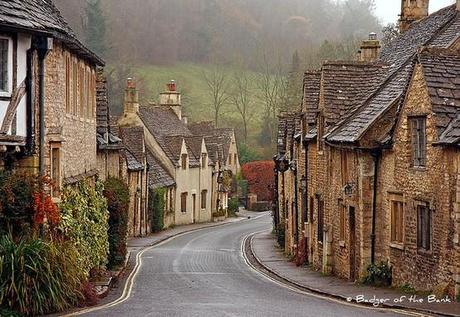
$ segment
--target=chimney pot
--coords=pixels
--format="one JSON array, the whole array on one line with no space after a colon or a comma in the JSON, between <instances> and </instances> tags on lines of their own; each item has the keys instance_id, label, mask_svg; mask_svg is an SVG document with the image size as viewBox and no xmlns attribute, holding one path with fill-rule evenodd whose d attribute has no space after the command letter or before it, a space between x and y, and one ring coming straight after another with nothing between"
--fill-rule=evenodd
<instances>
[{"instance_id":1,"label":"chimney pot","mask_svg":"<svg viewBox=\"0 0 460 317\"><path fill-rule=\"evenodd\" d=\"M177 90L177 86L175 80L171 80L170 83L167 84L167 91L174 92Z\"/></svg>"},{"instance_id":2,"label":"chimney pot","mask_svg":"<svg viewBox=\"0 0 460 317\"><path fill-rule=\"evenodd\" d=\"M370 34L369 32L369 40L374 41L378 40L377 39L377 34L375 32L371 32Z\"/></svg>"}]
</instances>

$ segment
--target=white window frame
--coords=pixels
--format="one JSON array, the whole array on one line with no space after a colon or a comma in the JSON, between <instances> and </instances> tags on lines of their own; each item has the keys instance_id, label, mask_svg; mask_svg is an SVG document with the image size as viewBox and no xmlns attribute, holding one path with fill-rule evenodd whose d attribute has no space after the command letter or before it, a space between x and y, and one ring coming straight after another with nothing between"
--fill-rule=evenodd
<instances>
[{"instance_id":1,"label":"white window frame","mask_svg":"<svg viewBox=\"0 0 460 317\"><path fill-rule=\"evenodd\" d=\"M7 36L0 36L0 39L4 40L8 40L8 74L7 79L8 81L7 86L8 90L6 91L1 91L0 89L0 97L10 97L12 96L13 84L13 45L12 38Z\"/></svg>"}]
</instances>

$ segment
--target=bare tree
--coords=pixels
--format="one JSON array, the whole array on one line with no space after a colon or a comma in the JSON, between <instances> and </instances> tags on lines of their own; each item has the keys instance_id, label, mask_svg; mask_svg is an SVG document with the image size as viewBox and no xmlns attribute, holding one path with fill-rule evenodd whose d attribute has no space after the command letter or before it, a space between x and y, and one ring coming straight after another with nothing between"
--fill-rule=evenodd
<instances>
[{"instance_id":1,"label":"bare tree","mask_svg":"<svg viewBox=\"0 0 460 317\"><path fill-rule=\"evenodd\" d=\"M255 113L255 108L253 104L253 96L251 84L252 79L247 72L239 71L235 71L233 75L233 79L232 84L233 89L231 95L231 100L233 105L236 109L240 116L243 124L244 134L244 143L247 144L248 136L248 132L249 124L251 123ZM240 69L245 69L243 68L237 68Z\"/></svg>"},{"instance_id":2,"label":"bare tree","mask_svg":"<svg viewBox=\"0 0 460 317\"><path fill-rule=\"evenodd\" d=\"M223 108L227 103L230 97L229 90L229 81L225 72L223 68L217 65L214 65L211 70L203 72L203 78L205 82L208 89L208 96L211 101L211 106L213 107L214 115L214 122L216 127L220 126L219 125L219 121L221 113Z\"/></svg>"},{"instance_id":3,"label":"bare tree","mask_svg":"<svg viewBox=\"0 0 460 317\"><path fill-rule=\"evenodd\" d=\"M264 125L269 131L263 131L265 143L267 142L273 145L276 137L276 133L277 117L279 110L283 108L283 103L285 99L286 89L286 77L284 69L281 62L281 56L278 60L278 63L273 64L268 60L266 53L261 60L262 62L259 67L261 71L258 76L257 81L257 86L259 93L258 98L264 107Z\"/></svg>"}]
</instances>

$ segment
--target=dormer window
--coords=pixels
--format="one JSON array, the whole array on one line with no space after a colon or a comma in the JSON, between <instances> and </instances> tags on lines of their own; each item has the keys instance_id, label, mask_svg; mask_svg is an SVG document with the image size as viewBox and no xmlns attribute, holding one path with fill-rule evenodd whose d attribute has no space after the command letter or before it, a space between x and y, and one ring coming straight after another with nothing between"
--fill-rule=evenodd
<instances>
[{"instance_id":1,"label":"dormer window","mask_svg":"<svg viewBox=\"0 0 460 317\"><path fill-rule=\"evenodd\" d=\"M186 154L182 154L181 159L181 166L183 170L186 170L187 168L187 159L188 155Z\"/></svg>"},{"instance_id":2,"label":"dormer window","mask_svg":"<svg viewBox=\"0 0 460 317\"><path fill-rule=\"evenodd\" d=\"M205 169L207 165L207 155L208 154L204 153L202 155L202 169Z\"/></svg>"},{"instance_id":3,"label":"dormer window","mask_svg":"<svg viewBox=\"0 0 460 317\"><path fill-rule=\"evenodd\" d=\"M9 49L10 41L8 38L0 38L0 93L10 93L10 78L9 80L11 70L10 69L10 47Z\"/></svg>"}]
</instances>

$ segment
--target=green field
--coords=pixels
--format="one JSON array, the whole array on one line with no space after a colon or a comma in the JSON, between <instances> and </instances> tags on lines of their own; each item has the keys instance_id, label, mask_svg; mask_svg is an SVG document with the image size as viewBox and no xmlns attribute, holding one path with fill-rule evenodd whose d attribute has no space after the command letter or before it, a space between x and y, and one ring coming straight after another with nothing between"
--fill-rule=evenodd
<instances>
[{"instance_id":1,"label":"green field","mask_svg":"<svg viewBox=\"0 0 460 317\"><path fill-rule=\"evenodd\" d=\"M136 68L138 78L142 83L141 99L145 102L158 102L158 94L165 89L165 84L172 80L177 82L179 91L182 93L182 101L184 109L184 113L188 116L190 121L195 121L214 120L213 109L204 76L204 72L209 71L211 66L186 63L179 63L172 66L159 66L149 65ZM249 138L248 142L251 147L257 150L262 156L267 157L271 152L257 146L257 139L261 132L261 120L263 116L263 106L258 96L258 92L256 83L257 73L244 70L249 78L253 79L252 83L251 93L253 93L252 104L254 113L249 132ZM241 117L231 102L228 102L221 116L220 122L220 126L231 127L236 129L237 133L241 136ZM229 80L231 80L235 72L239 72L243 70L227 66L224 70Z\"/></svg>"}]
</instances>

